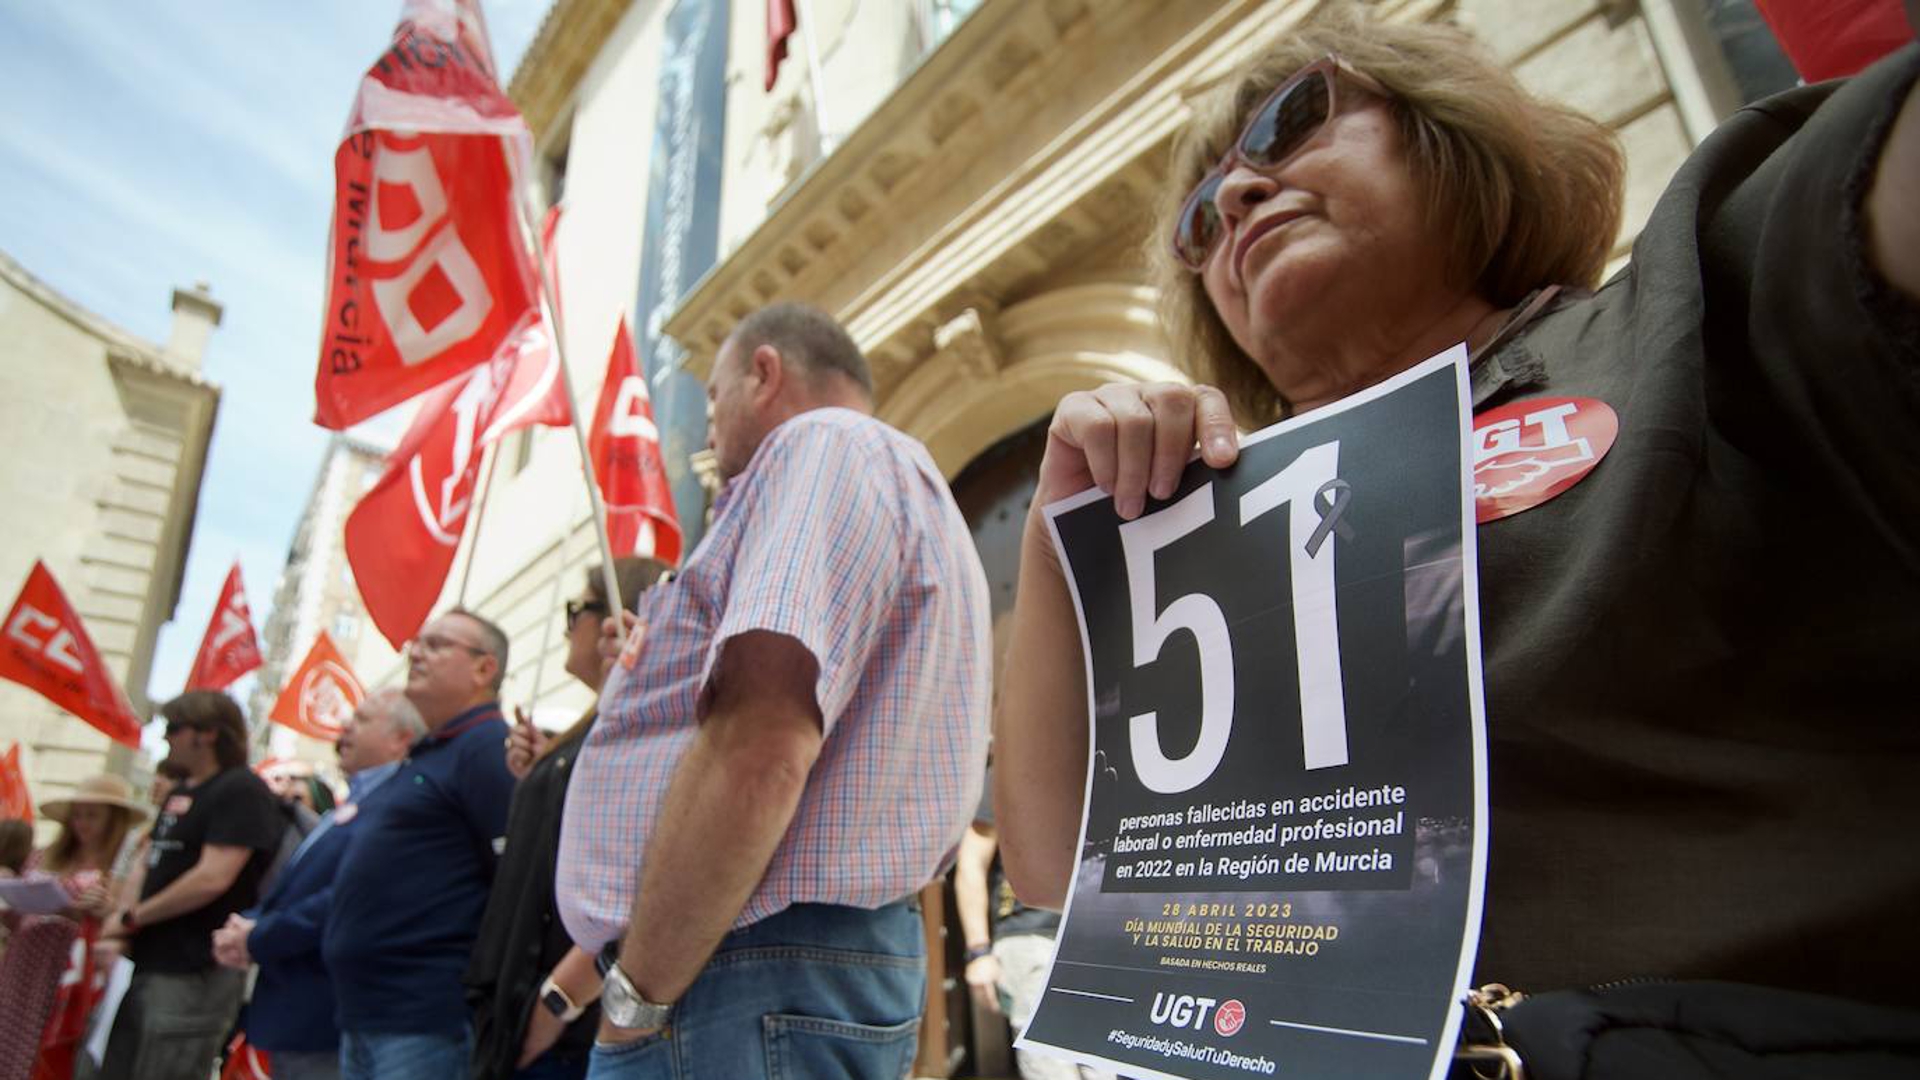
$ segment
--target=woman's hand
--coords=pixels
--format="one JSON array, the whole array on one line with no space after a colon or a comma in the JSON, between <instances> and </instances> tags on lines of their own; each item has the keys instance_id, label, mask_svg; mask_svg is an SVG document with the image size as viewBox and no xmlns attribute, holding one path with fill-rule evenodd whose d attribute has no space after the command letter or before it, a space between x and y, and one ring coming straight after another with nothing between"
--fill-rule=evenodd
<instances>
[{"instance_id":1,"label":"woman's hand","mask_svg":"<svg viewBox=\"0 0 1920 1080\"><path fill-rule=\"evenodd\" d=\"M990 953L978 957L968 962L965 968L965 979L970 993L976 1005L988 1012L998 1015L1001 1011L998 990L1001 974L1001 967L997 958Z\"/></svg>"},{"instance_id":2,"label":"woman's hand","mask_svg":"<svg viewBox=\"0 0 1920 1080\"><path fill-rule=\"evenodd\" d=\"M1172 494L1196 444L1200 446L1202 459L1213 468L1226 467L1238 458L1238 434L1225 396L1213 386L1172 383L1112 383L1091 391L1078 391L1064 396L1054 413L1034 501L1035 509L1093 485L1114 496L1116 510L1123 519L1132 520L1143 511L1147 495L1164 499Z\"/></svg>"},{"instance_id":3,"label":"woman's hand","mask_svg":"<svg viewBox=\"0 0 1920 1080\"><path fill-rule=\"evenodd\" d=\"M97 919L103 919L112 910L113 904L112 892L103 878L88 885L74 898L73 908L83 915Z\"/></svg>"},{"instance_id":4,"label":"woman's hand","mask_svg":"<svg viewBox=\"0 0 1920 1080\"><path fill-rule=\"evenodd\" d=\"M523 707L515 706L516 722L510 729L506 742L506 767L516 780L524 779L550 740L532 722L530 716Z\"/></svg>"}]
</instances>

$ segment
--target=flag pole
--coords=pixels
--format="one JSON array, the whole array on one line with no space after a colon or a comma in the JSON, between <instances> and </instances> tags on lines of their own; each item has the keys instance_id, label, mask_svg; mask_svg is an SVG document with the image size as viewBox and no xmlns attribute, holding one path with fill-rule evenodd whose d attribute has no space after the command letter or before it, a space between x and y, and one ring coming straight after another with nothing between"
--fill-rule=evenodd
<instances>
[{"instance_id":1,"label":"flag pole","mask_svg":"<svg viewBox=\"0 0 1920 1080\"><path fill-rule=\"evenodd\" d=\"M473 565L477 552L478 539L489 499L497 461L497 443L490 443L485 449L483 468L485 478L481 483L476 507L467 545L467 552L456 600L456 606L466 609L466 599Z\"/></svg>"},{"instance_id":2,"label":"flag pole","mask_svg":"<svg viewBox=\"0 0 1920 1080\"><path fill-rule=\"evenodd\" d=\"M815 20L811 0L799 0L804 23L801 30L805 46L815 115L817 151L824 157L834 149L838 139L828 130L827 110L824 98L824 80L815 40L818 24Z\"/></svg>"},{"instance_id":3,"label":"flag pole","mask_svg":"<svg viewBox=\"0 0 1920 1080\"><path fill-rule=\"evenodd\" d=\"M566 336L558 307L551 301L556 295L543 241L530 216L530 205L522 189L517 191L515 200L520 226L534 254L534 261L540 279L539 302L553 339L553 346L560 365L560 378L565 390L581 463L582 474L592 508L597 543L601 554L603 583L611 605L618 605L620 594L614 563L605 507L596 475L567 359L565 342Z\"/></svg>"}]
</instances>

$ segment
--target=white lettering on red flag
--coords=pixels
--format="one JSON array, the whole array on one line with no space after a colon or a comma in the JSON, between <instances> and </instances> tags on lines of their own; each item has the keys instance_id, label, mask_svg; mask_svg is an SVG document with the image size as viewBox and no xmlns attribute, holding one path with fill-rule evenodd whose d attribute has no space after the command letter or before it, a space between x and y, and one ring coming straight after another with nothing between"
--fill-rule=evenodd
<instances>
[{"instance_id":1,"label":"white lettering on red flag","mask_svg":"<svg viewBox=\"0 0 1920 1080\"><path fill-rule=\"evenodd\" d=\"M336 195L329 251L329 288L316 382L316 424L339 430L488 361L536 318L537 278L521 235L515 202L518 180L531 154L525 123L497 85L486 29L475 0L408 0L390 46L364 77L335 160Z\"/></svg>"},{"instance_id":2,"label":"white lettering on red flag","mask_svg":"<svg viewBox=\"0 0 1920 1080\"><path fill-rule=\"evenodd\" d=\"M589 447L606 508L613 556L649 555L672 565L680 560L682 541L647 387L628 326L623 318L618 325L595 415Z\"/></svg>"},{"instance_id":3,"label":"white lettering on red flag","mask_svg":"<svg viewBox=\"0 0 1920 1080\"><path fill-rule=\"evenodd\" d=\"M26 686L117 741L138 748L141 725L125 695L106 668L78 616L44 564L36 561L22 590L0 629L0 676Z\"/></svg>"},{"instance_id":4,"label":"white lettering on red flag","mask_svg":"<svg viewBox=\"0 0 1920 1080\"><path fill-rule=\"evenodd\" d=\"M418 631L440 595L468 517L484 448L511 432L533 424L564 426L572 422L554 348L545 322L536 322L515 336L490 363L427 396L407 433L387 460L384 473L350 514L345 527L345 549L369 616L386 639L397 648Z\"/></svg>"},{"instance_id":5,"label":"white lettering on red flag","mask_svg":"<svg viewBox=\"0 0 1920 1080\"><path fill-rule=\"evenodd\" d=\"M186 684L186 689L222 689L243 675L261 666L263 660L242 585L237 559L226 579Z\"/></svg>"}]
</instances>

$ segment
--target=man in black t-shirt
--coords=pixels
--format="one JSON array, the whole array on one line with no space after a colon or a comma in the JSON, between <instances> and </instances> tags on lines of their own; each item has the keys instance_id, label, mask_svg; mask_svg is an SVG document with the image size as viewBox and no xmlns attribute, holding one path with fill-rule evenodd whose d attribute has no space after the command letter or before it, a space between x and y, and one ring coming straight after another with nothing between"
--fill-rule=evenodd
<instances>
[{"instance_id":1,"label":"man in black t-shirt","mask_svg":"<svg viewBox=\"0 0 1920 1080\"><path fill-rule=\"evenodd\" d=\"M135 975L115 1017L100 1076L110 1080L204 1080L238 1011L245 973L217 966L212 955L212 935L232 913L255 904L262 876L280 842L283 820L267 787L247 768L245 723L237 705L225 693L192 690L163 705L170 762L187 769L187 779L165 800L152 835L140 900L108 921L102 936L127 938Z\"/></svg>"}]
</instances>

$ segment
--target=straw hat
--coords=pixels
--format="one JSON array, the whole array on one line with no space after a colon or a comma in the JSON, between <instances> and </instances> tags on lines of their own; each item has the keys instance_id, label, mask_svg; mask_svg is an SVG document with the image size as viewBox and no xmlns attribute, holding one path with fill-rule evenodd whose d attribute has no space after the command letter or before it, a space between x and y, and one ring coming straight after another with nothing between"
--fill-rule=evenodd
<instances>
[{"instance_id":1,"label":"straw hat","mask_svg":"<svg viewBox=\"0 0 1920 1080\"><path fill-rule=\"evenodd\" d=\"M65 824L68 812L73 805L87 803L119 807L130 811L136 821L144 821L151 812L144 803L134 799L131 785L123 778L111 775L97 775L81 781L69 797L46 800L40 806L40 813L48 819Z\"/></svg>"}]
</instances>

